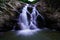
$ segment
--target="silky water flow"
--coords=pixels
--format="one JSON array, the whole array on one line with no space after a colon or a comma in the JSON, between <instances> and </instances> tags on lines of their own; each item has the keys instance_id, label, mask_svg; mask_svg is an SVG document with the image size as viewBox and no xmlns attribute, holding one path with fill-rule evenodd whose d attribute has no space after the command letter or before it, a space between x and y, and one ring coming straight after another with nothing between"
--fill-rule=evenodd
<instances>
[{"instance_id":1,"label":"silky water flow","mask_svg":"<svg viewBox=\"0 0 60 40\"><path fill-rule=\"evenodd\" d=\"M33 8L32 6L33 10L32 8L32 13L30 13L27 9L29 6L29 4L26 4L24 8L23 6L22 13L20 13L18 21L18 24L20 27L22 29L17 31L17 35L23 35L27 36L28 35L32 35L38 32L39 31L41 30L37 27L37 23L36 20L38 15L40 15L42 19L44 19L42 15L36 10L36 4ZM30 20L28 22L28 18L27 14L31 15L30 16Z\"/></svg>"}]
</instances>

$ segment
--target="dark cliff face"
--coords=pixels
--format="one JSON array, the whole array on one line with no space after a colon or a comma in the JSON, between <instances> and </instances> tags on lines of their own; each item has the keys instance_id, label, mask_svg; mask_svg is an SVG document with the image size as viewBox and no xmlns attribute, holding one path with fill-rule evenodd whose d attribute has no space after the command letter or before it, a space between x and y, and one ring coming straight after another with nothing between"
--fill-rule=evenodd
<instances>
[{"instance_id":1,"label":"dark cliff face","mask_svg":"<svg viewBox=\"0 0 60 40\"><path fill-rule=\"evenodd\" d=\"M7 2L3 4L5 5L1 6L0 7L0 31L8 31L13 29L15 25L16 29L17 31L18 26L16 23L18 22L16 21L19 15L20 12L21 12L19 9L22 9L23 7L24 6L20 4L23 4L18 2L19 1L13 1L15 2L11 1L13 2ZM20 11L19 13L18 11L19 11ZM25 4L24 3L24 5L25 5ZM17 26L17 27L16 27L16 26Z\"/></svg>"},{"instance_id":2,"label":"dark cliff face","mask_svg":"<svg viewBox=\"0 0 60 40\"><path fill-rule=\"evenodd\" d=\"M37 8L40 13L41 11L41 13L45 18L46 23L46 27L52 29L60 30L60 20L59 22L60 18L60 12L59 1L58 0L56 1L57 0L53 1L55 0L50 0L50 2L48 1L41 1L40 4L37 5ZM52 2L52 3L51 4L51 2ZM55 3L54 4L54 2L55 2ZM58 6L57 7L57 5L58 5Z\"/></svg>"}]
</instances>

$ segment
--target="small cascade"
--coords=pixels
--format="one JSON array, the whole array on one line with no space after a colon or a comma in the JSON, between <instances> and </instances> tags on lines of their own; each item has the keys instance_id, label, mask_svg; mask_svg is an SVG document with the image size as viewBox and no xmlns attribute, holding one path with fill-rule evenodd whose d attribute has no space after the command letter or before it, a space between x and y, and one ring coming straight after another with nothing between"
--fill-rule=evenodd
<instances>
[{"instance_id":1,"label":"small cascade","mask_svg":"<svg viewBox=\"0 0 60 40\"><path fill-rule=\"evenodd\" d=\"M18 30L17 33L19 35L32 35L37 32L41 30L37 27L37 23L36 20L38 15L40 15L43 20L45 18L37 11L36 6L32 7L33 9L32 8L32 13L30 13L27 9L29 6L29 4L26 4L24 8L23 6L22 13L20 13L18 21L18 25L20 26L21 30ZM31 15L30 16L30 20L28 22L28 18L27 14Z\"/></svg>"}]
</instances>

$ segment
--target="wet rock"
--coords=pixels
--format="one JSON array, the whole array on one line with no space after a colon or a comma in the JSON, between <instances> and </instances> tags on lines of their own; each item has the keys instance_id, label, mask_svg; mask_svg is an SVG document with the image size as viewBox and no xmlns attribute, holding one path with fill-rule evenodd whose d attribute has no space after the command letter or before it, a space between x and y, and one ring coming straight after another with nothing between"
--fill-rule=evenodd
<instances>
[{"instance_id":1,"label":"wet rock","mask_svg":"<svg viewBox=\"0 0 60 40\"><path fill-rule=\"evenodd\" d=\"M51 7L52 3L51 5L50 3L48 7L48 2L47 4L45 0L44 2L42 1L41 0L40 4L37 5L37 8L39 12L42 12L40 13L44 16L46 24L45 27L49 28L50 29L60 30L60 14L59 10L60 8L58 6L57 9L55 7ZM55 6L57 5L52 5ZM57 3L57 2L56 1L56 3Z\"/></svg>"},{"instance_id":2,"label":"wet rock","mask_svg":"<svg viewBox=\"0 0 60 40\"><path fill-rule=\"evenodd\" d=\"M45 26L45 20L40 17L42 16L38 15L36 22L37 20L37 24L38 28L44 28Z\"/></svg>"}]
</instances>

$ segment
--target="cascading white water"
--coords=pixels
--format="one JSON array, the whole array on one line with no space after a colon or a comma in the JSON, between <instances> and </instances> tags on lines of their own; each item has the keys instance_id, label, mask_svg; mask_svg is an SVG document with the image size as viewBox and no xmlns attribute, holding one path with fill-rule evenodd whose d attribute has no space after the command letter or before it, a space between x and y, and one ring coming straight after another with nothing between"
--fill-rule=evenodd
<instances>
[{"instance_id":1,"label":"cascading white water","mask_svg":"<svg viewBox=\"0 0 60 40\"><path fill-rule=\"evenodd\" d=\"M21 28L21 30L17 31L18 33L18 35L32 35L40 30L41 29L37 28L37 26L36 19L39 14L43 19L43 15L42 17L36 9L36 6L33 7L32 13L28 13L30 12L26 9L29 7L29 4L26 4L24 8L23 6L22 13L20 13L18 21L18 24ZM30 21L29 22L28 20L27 16L28 18L27 13L29 14L31 18L30 17ZM29 23L30 22L30 25Z\"/></svg>"}]
</instances>

